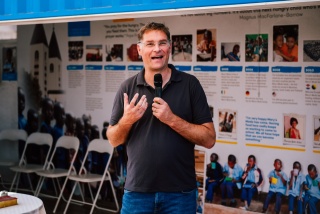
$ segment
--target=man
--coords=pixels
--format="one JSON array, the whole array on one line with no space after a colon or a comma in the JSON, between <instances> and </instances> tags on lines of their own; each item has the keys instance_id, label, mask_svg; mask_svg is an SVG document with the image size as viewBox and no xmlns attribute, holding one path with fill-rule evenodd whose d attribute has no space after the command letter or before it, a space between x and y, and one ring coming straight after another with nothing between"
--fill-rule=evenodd
<instances>
[{"instance_id":1,"label":"man","mask_svg":"<svg viewBox=\"0 0 320 214\"><path fill-rule=\"evenodd\" d=\"M196 183L194 161L194 148L195 144L209 148L214 146L216 137L214 127L204 92L198 80L193 76L176 70L173 65L167 65L171 51L170 36L169 29L163 24L151 22L142 27L138 33L138 41L137 49L144 62L144 69L138 74L126 80L120 87L116 95L107 135L110 143L115 147L126 143L128 156L127 175L121 213L188 213L192 214L196 213ZM162 97L154 97L154 74L161 74L163 79L162 88Z\"/></svg>"}]
</instances>

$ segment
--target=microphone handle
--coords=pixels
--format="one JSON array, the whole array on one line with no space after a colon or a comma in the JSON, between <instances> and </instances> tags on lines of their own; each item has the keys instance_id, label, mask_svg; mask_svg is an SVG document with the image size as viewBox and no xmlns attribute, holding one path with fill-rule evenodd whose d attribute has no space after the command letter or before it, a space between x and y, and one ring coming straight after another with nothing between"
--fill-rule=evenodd
<instances>
[{"instance_id":1,"label":"microphone handle","mask_svg":"<svg viewBox=\"0 0 320 214\"><path fill-rule=\"evenodd\" d=\"M155 97L160 97L161 99L162 91L162 87L155 87Z\"/></svg>"}]
</instances>

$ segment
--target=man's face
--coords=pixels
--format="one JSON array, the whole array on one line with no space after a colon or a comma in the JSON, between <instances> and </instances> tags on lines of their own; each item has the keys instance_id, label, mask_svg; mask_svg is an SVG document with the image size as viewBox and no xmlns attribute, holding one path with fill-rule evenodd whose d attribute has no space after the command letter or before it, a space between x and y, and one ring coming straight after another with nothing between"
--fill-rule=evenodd
<instances>
[{"instance_id":1,"label":"man's face","mask_svg":"<svg viewBox=\"0 0 320 214\"><path fill-rule=\"evenodd\" d=\"M141 42L137 47L139 55L142 57L146 70L156 71L160 71L165 68L166 68L169 60L169 58L171 51L171 45L165 33L161 31L157 30L151 30L144 33L143 38ZM167 43L167 46L162 44ZM153 46L149 44L154 44Z\"/></svg>"}]
</instances>

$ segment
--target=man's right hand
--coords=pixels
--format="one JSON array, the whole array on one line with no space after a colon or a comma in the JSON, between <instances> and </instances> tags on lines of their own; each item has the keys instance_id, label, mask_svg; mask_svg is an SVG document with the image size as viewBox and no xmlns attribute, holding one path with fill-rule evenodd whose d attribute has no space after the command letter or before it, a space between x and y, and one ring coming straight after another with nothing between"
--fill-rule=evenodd
<instances>
[{"instance_id":1,"label":"man's right hand","mask_svg":"<svg viewBox=\"0 0 320 214\"><path fill-rule=\"evenodd\" d=\"M128 94L124 93L124 113L122 118L122 122L126 124L133 124L141 118L145 112L148 106L147 99L145 95L142 96L137 104L135 104L140 94L136 93L130 102L129 104Z\"/></svg>"}]
</instances>

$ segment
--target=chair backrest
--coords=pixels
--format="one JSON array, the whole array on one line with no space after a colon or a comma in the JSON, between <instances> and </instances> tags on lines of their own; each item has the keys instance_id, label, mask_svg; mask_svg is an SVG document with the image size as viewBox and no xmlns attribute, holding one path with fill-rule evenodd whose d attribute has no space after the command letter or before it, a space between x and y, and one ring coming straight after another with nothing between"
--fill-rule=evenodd
<instances>
[{"instance_id":1,"label":"chair backrest","mask_svg":"<svg viewBox=\"0 0 320 214\"><path fill-rule=\"evenodd\" d=\"M15 164L20 161L19 160L19 149L22 148L22 150L28 136L26 131L21 129L5 129L0 132L0 142L1 146L0 155L0 165L3 166L10 166Z\"/></svg>"},{"instance_id":2,"label":"chair backrest","mask_svg":"<svg viewBox=\"0 0 320 214\"><path fill-rule=\"evenodd\" d=\"M0 132L0 140L7 140L14 141L21 140L26 141L28 136L25 130L19 129L5 129Z\"/></svg>"},{"instance_id":3,"label":"chair backrest","mask_svg":"<svg viewBox=\"0 0 320 214\"><path fill-rule=\"evenodd\" d=\"M79 146L80 142L79 144L79 139L77 137L71 136L61 136L58 140L56 144L56 148L59 147L61 147L67 149L71 149L78 150Z\"/></svg>"},{"instance_id":4,"label":"chair backrest","mask_svg":"<svg viewBox=\"0 0 320 214\"><path fill-rule=\"evenodd\" d=\"M77 154L79 149L80 143L78 138L74 136L61 136L58 140L56 144L52 154L49 162L48 169L53 163L53 159L56 153L56 150L59 148L64 148L70 150L70 149L74 150L73 158L72 159L70 163L72 166Z\"/></svg>"},{"instance_id":5,"label":"chair backrest","mask_svg":"<svg viewBox=\"0 0 320 214\"><path fill-rule=\"evenodd\" d=\"M20 160L19 165L21 165L23 164L25 160L25 156L26 150L29 144L43 145L47 145L49 147L45 159L44 165L46 165L48 161L49 155L52 147L53 141L51 134L46 133L34 132L36 133L32 133L27 139L26 144L23 151L22 156Z\"/></svg>"},{"instance_id":6,"label":"chair backrest","mask_svg":"<svg viewBox=\"0 0 320 214\"><path fill-rule=\"evenodd\" d=\"M112 145L110 144L108 140L100 139L95 139L90 142L82 164L81 169L83 169L89 153L93 151L100 153L108 153L109 155L109 157L106 166L106 170L104 171L107 171L107 169L111 160L111 158L113 154L114 149ZM80 171L81 173L81 170Z\"/></svg>"},{"instance_id":7,"label":"chair backrest","mask_svg":"<svg viewBox=\"0 0 320 214\"><path fill-rule=\"evenodd\" d=\"M31 144L32 142L32 144L41 145L48 145L50 147L52 146L53 140L52 136L50 134L46 133L34 132L36 133L32 133L27 139L27 144Z\"/></svg>"}]
</instances>

